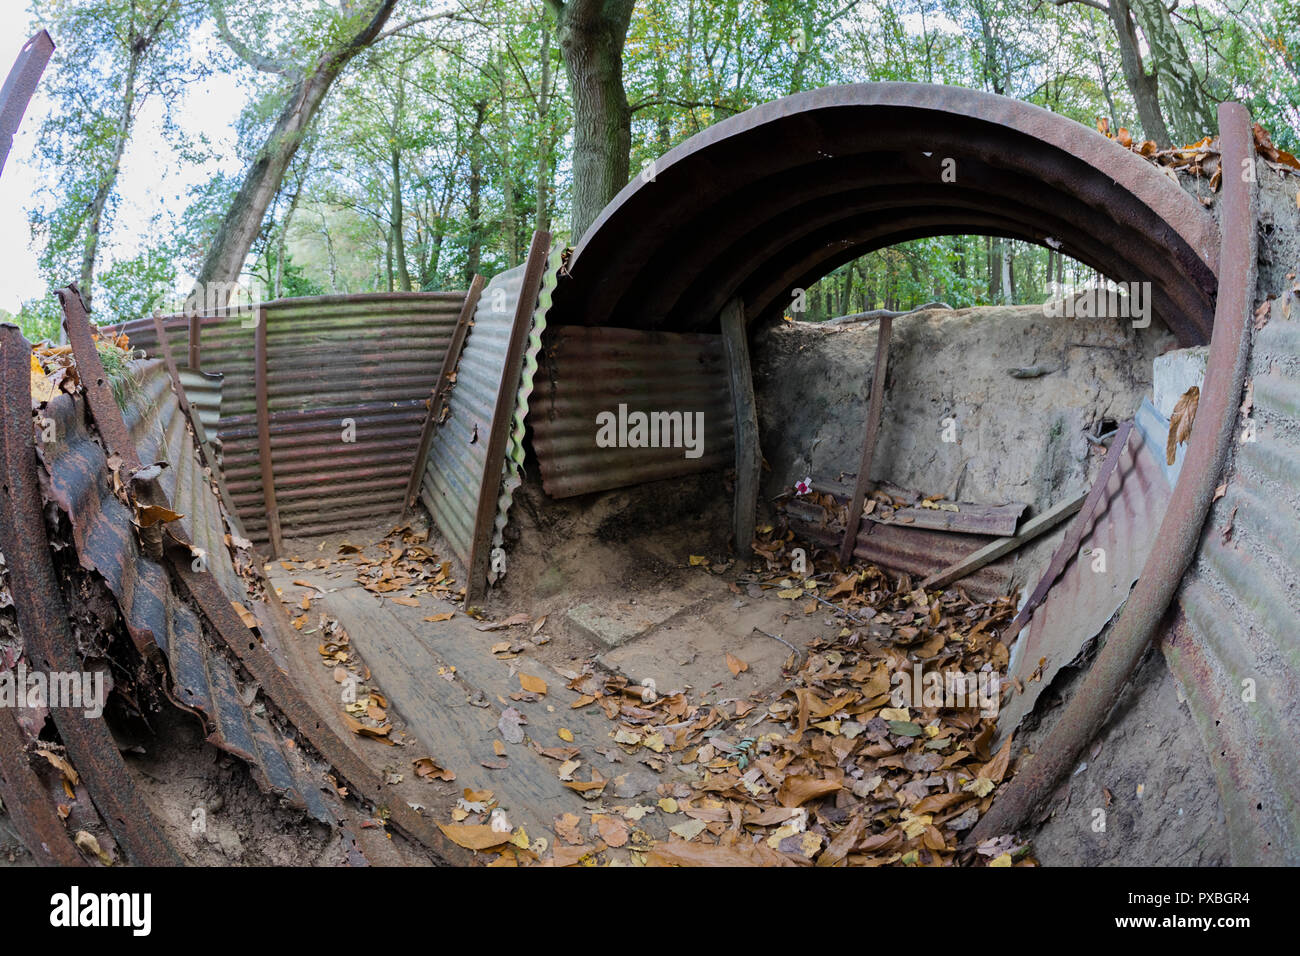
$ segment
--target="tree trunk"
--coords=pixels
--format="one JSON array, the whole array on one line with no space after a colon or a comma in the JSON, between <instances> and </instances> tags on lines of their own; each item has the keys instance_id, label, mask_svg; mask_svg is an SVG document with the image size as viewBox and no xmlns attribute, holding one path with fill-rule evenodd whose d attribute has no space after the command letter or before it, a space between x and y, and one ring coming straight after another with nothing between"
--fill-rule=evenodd
<instances>
[{"instance_id":1,"label":"tree trunk","mask_svg":"<svg viewBox=\"0 0 1300 956\"><path fill-rule=\"evenodd\" d=\"M148 46L137 43L132 47L124 82L123 103L119 121L119 129L109 167L102 178L89 207L79 282L79 286L88 309L91 303L95 267L102 230L104 212L120 171L122 159L129 139L133 118L132 110L136 93L135 86L140 62Z\"/></svg>"},{"instance_id":2,"label":"tree trunk","mask_svg":"<svg viewBox=\"0 0 1300 956\"><path fill-rule=\"evenodd\" d=\"M1160 148L1168 148L1171 144L1171 139L1159 105L1156 75L1147 73L1144 68L1135 27L1130 12L1129 0L1109 0L1108 11L1117 36L1126 83L1134 100L1146 137L1155 141Z\"/></svg>"},{"instance_id":3,"label":"tree trunk","mask_svg":"<svg viewBox=\"0 0 1300 956\"><path fill-rule=\"evenodd\" d=\"M1183 144L1189 144L1213 133L1217 125L1213 110L1203 93L1202 87L1181 38L1178 34L1163 0L1129 0L1147 43L1151 68L1163 86L1166 96L1166 110L1171 130Z\"/></svg>"},{"instance_id":4,"label":"tree trunk","mask_svg":"<svg viewBox=\"0 0 1300 956\"><path fill-rule=\"evenodd\" d=\"M551 36L549 32L544 32L540 54L542 65L539 93L536 107L538 124L537 128L538 148L536 159L535 185L536 197L534 224L535 231L550 231L550 194L551 180L550 169L551 139L549 132L552 87Z\"/></svg>"},{"instance_id":5,"label":"tree trunk","mask_svg":"<svg viewBox=\"0 0 1300 956\"><path fill-rule=\"evenodd\" d=\"M635 0L548 0L557 17L557 32L573 102L574 139L571 240L575 245L601 211L628 181L631 138L631 115L622 79L622 55Z\"/></svg>"},{"instance_id":6,"label":"tree trunk","mask_svg":"<svg viewBox=\"0 0 1300 956\"><path fill-rule=\"evenodd\" d=\"M404 215L401 188L400 153L395 147L391 152L392 191L390 213L390 228L392 235L391 243L396 270L396 282L401 291L408 292L413 290L408 268L404 232Z\"/></svg>"},{"instance_id":7,"label":"tree trunk","mask_svg":"<svg viewBox=\"0 0 1300 956\"><path fill-rule=\"evenodd\" d=\"M234 283L241 274L245 260L261 228L263 220L304 137L335 79L352 58L375 41L398 0L382 0L371 19L359 32L319 57L310 70L298 78L277 120L249 169L219 228L198 275L194 294L201 296L212 283Z\"/></svg>"},{"instance_id":8,"label":"tree trunk","mask_svg":"<svg viewBox=\"0 0 1300 956\"><path fill-rule=\"evenodd\" d=\"M469 232L465 281L467 285L472 282L474 275L479 272L481 264L482 229L481 220L483 153L482 132L486 111L486 100L474 103L475 116L470 145L470 172L469 187L470 193L467 212L469 220Z\"/></svg>"}]
</instances>

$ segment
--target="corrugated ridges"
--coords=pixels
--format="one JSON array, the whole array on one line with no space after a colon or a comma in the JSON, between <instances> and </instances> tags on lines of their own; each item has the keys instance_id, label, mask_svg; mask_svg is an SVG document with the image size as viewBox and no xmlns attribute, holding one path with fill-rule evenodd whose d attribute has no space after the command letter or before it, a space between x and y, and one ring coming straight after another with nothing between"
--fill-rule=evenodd
<instances>
[{"instance_id":1,"label":"corrugated ridges","mask_svg":"<svg viewBox=\"0 0 1300 956\"><path fill-rule=\"evenodd\" d=\"M529 418L545 491L553 497L561 498L645 482L724 468L734 463L734 423L721 336L657 332L605 327L561 326L551 330L545 354L547 380L533 400ZM705 432L702 457L686 458L681 448L598 448L596 417L602 411L616 412L622 402L630 411L703 412Z\"/></svg>"},{"instance_id":2,"label":"corrugated ridges","mask_svg":"<svg viewBox=\"0 0 1300 956\"><path fill-rule=\"evenodd\" d=\"M281 526L285 534L310 536L359 527L400 514L409 462L416 451L427 397L443 360L465 293L434 293L387 293L278 300L267 304L267 376L272 453ZM201 363L204 370L223 372L220 423L215 436L221 442L223 473L248 537L259 543L268 540L257 437L252 316L201 319ZM188 354L188 321L181 315L163 319L171 345L178 358ZM157 344L151 320L126 324L133 345L150 351ZM355 422L355 443L342 442L345 419Z\"/></svg>"},{"instance_id":3,"label":"corrugated ridges","mask_svg":"<svg viewBox=\"0 0 1300 956\"><path fill-rule=\"evenodd\" d=\"M522 264L495 276L484 288L456 370L456 379L449 392L447 420L439 423L431 440L421 490L421 499L462 562L468 567L473 543L476 512L483 485L490 428L508 350L512 326L526 266ZM419 425L417 421L413 445L418 443Z\"/></svg>"},{"instance_id":4,"label":"corrugated ridges","mask_svg":"<svg viewBox=\"0 0 1300 956\"><path fill-rule=\"evenodd\" d=\"M530 397L533 393L547 317L563 262L563 244L556 244L551 250L541 282L537 302L524 352L520 384L513 416L497 513L494 521L493 546L502 544L510 506L514 492L521 484L525 453L524 442Z\"/></svg>"},{"instance_id":5,"label":"corrugated ridges","mask_svg":"<svg viewBox=\"0 0 1300 956\"><path fill-rule=\"evenodd\" d=\"M1162 646L1202 733L1223 801L1234 864L1300 865L1300 671L1300 418L1300 325L1287 314L1299 303L1290 294L1274 303L1268 324L1255 335L1248 375L1252 388L1256 441L1244 441L1239 427L1223 496L1213 506L1196 561L1184 579L1178 598L1183 614L1182 626Z\"/></svg>"},{"instance_id":6,"label":"corrugated ridges","mask_svg":"<svg viewBox=\"0 0 1300 956\"><path fill-rule=\"evenodd\" d=\"M55 422L58 440L44 447L42 454L54 500L69 517L80 563L101 575L116 600L129 633L146 658L165 658L178 702L202 715L210 730L209 741L248 761L257 784L325 823L333 819L319 793L324 784L320 771L306 764L299 750L273 729L265 717L254 716L228 659L211 645L192 609L174 593L166 569L140 551L129 508L111 493L109 465L102 447L86 426L87 415L81 400L62 393L47 405L45 414ZM207 561L219 585L237 589L225 592L228 600L249 600L224 544L224 525L217 499L197 465L195 447L160 361L136 363L138 387L128 397L124 418L143 461L166 460L171 464L160 481L175 507L186 512L185 524L195 540L213 543Z\"/></svg>"},{"instance_id":7,"label":"corrugated ridges","mask_svg":"<svg viewBox=\"0 0 1300 956\"><path fill-rule=\"evenodd\" d=\"M1134 428L1106 487L1105 497L1100 503L1080 544L1080 553L1073 556L1013 646L1007 675L1018 684L1013 696L1002 705L998 721L998 740L1003 740L1032 709L1039 696L1059 671L1077 658L1088 642L1099 634L1127 598L1134 582L1138 579L1155 542L1155 536L1167 508L1171 491L1161 466L1163 450L1146 442L1140 429ZM1105 571L1093 571L1097 548L1105 553Z\"/></svg>"}]
</instances>

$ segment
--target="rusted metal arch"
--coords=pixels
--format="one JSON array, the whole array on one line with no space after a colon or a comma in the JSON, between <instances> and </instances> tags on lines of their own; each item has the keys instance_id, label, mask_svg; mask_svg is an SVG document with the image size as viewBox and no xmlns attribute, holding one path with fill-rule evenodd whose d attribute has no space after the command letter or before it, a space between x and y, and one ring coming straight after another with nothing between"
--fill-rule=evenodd
<instances>
[{"instance_id":1,"label":"rusted metal arch","mask_svg":"<svg viewBox=\"0 0 1300 956\"><path fill-rule=\"evenodd\" d=\"M788 289L805 288L826 272L870 252L912 239L948 234L955 228L968 232L1011 238L1023 237L1022 225L1003 216L976 213L956 207L928 207L909 210L906 216L893 220L872 222L869 216L863 219L869 226L856 222L851 230L842 222L818 232L785 250L786 259L770 263L767 273L758 273L740 290L747 303L753 303L750 314L757 318L770 310L789 306ZM1152 283L1152 293L1156 312L1162 316L1174 313L1177 307L1158 284ZM1149 274L1131 267L1126 273L1127 281L1149 281ZM1080 236L1065 250L1095 247L1093 240Z\"/></svg>"},{"instance_id":2,"label":"rusted metal arch","mask_svg":"<svg viewBox=\"0 0 1300 956\"><path fill-rule=\"evenodd\" d=\"M557 289L555 305L559 322L686 331L711 329L717 319L695 295L703 281L723 297L771 267L772 257L747 254L772 237L767 224L774 218L836 195L836 190L862 190L875 184L871 162L862 162L861 177L853 177L854 157L899 154L878 172L883 185L909 168L919 182L964 186L963 168L975 178L982 169L999 182L983 192L986 212L1015 222L1029 208L1058 211L1074 233L1054 237L1077 246L1081 233L1095 234L1098 217L1111 225L1107 253L1102 259L1080 250L1081 260L1122 280L1140 271L1182 308L1165 319L1185 344L1206 340L1217 283L1218 230L1210 214L1163 171L1091 129L1030 104L961 88L901 83L878 83L824 88L765 104L710 127L660 158L651 171L623 189L581 239L569 263L571 278ZM1012 235L1042 243L1042 233L1019 224ZM947 157L956 160L955 184L940 179ZM715 241L732 220L745 223L726 240ZM720 274L715 262L721 255L735 265ZM751 321L760 302L746 302Z\"/></svg>"},{"instance_id":3,"label":"rusted metal arch","mask_svg":"<svg viewBox=\"0 0 1300 956\"><path fill-rule=\"evenodd\" d=\"M1257 190L1254 177L1225 176L1221 218L1223 225L1219 262L1220 288L1217 300L1214 331L1200 402L1184 463L1156 537L1160 545L1150 554L1140 577L1092 666L1032 759L1019 772L968 837L970 843L1020 829L1044 803L1103 724L1159 626L1195 554L1232 441L1250 346L1248 319L1253 311L1257 273ZM1219 106L1220 146L1224 168L1238 171L1256 162L1249 110L1239 103L1224 103Z\"/></svg>"}]
</instances>

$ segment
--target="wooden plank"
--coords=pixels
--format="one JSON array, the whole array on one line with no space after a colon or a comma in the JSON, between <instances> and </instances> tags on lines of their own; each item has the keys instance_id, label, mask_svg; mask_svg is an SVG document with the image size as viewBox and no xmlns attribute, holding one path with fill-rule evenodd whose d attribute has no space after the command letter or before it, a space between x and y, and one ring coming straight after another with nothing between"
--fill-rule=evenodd
<instances>
[{"instance_id":1,"label":"wooden plank","mask_svg":"<svg viewBox=\"0 0 1300 956\"><path fill-rule=\"evenodd\" d=\"M1083 538L1088 530L1105 494L1109 479L1117 467L1123 450L1133 429L1133 421L1127 421L1120 424L1092 487L1081 506L1080 511L1069 531L1054 554L1047 570L1028 599L1004 634L1004 641L1008 642L1014 639L1028 622L1034 611L1043 601L1051 587L1064 570L1065 566L1077 554Z\"/></svg>"},{"instance_id":2,"label":"wooden plank","mask_svg":"<svg viewBox=\"0 0 1300 956\"><path fill-rule=\"evenodd\" d=\"M734 418L734 446L736 481L733 508L733 533L737 554L747 558L752 552L762 460L759 438L758 422L744 312L742 301L738 297L730 300L721 312L720 319Z\"/></svg>"},{"instance_id":3,"label":"wooden plank","mask_svg":"<svg viewBox=\"0 0 1300 956\"><path fill-rule=\"evenodd\" d=\"M395 611L404 610L381 603L374 595L357 586L327 593L315 603L342 623L379 687L419 741L439 763L457 773L456 786L493 790L516 825L525 824L531 834L537 826L550 830L554 817L564 812L580 812L584 801L558 779L558 763L536 754L527 741L506 745L507 768L491 771L480 763L495 758L493 742L503 739L497 726L503 707L496 694L483 691L476 682L489 676L505 681L508 670L502 662L490 659L488 636L472 632L472 639L463 628L451 628L461 645L477 644L486 656L473 661L449 661L430 648L428 640L417 633L416 626ZM536 729L526 724L524 730L531 740L540 737ZM562 740L547 740L543 746L563 746ZM456 680L445 679L454 665ZM489 706L470 703L477 696Z\"/></svg>"},{"instance_id":4,"label":"wooden plank","mask_svg":"<svg viewBox=\"0 0 1300 956\"><path fill-rule=\"evenodd\" d=\"M851 559L862 515L862 510L870 476L883 406L883 394L888 365L889 346L892 335L893 316L885 315L880 320L874 369L868 411L865 424L861 459L841 545L839 559L842 566L847 566Z\"/></svg>"},{"instance_id":5,"label":"wooden plank","mask_svg":"<svg viewBox=\"0 0 1300 956\"><path fill-rule=\"evenodd\" d=\"M271 558L277 558L282 551L283 545L275 493L275 482L270 440L267 374L267 308L261 305L258 310L255 337L255 395L259 449L259 462Z\"/></svg>"},{"instance_id":6,"label":"wooden plank","mask_svg":"<svg viewBox=\"0 0 1300 956\"><path fill-rule=\"evenodd\" d=\"M428 413L423 426L420 440L406 491L406 509L413 508L418 495L427 463L426 459L442 403L451 381L451 377L457 367L484 284L484 278L475 273L455 326L437 379L431 394Z\"/></svg>"},{"instance_id":7,"label":"wooden plank","mask_svg":"<svg viewBox=\"0 0 1300 956\"><path fill-rule=\"evenodd\" d=\"M467 607L481 598L486 589L490 551L506 457L510 430L522 374L524 355L544 271L549 257L550 233L538 229L534 234L526 263L501 380L496 398L488 440L484 473L476 513L467 571L465 603Z\"/></svg>"},{"instance_id":8,"label":"wooden plank","mask_svg":"<svg viewBox=\"0 0 1300 956\"><path fill-rule=\"evenodd\" d=\"M950 531L964 533L1009 536L1014 534L1021 516L1027 507L1025 503L1013 503L999 506L981 505L965 502L951 502L957 505L959 511L913 507L896 510L890 517L883 517L875 513L866 516L869 520L882 524L901 524L924 529Z\"/></svg>"},{"instance_id":9,"label":"wooden plank","mask_svg":"<svg viewBox=\"0 0 1300 956\"><path fill-rule=\"evenodd\" d=\"M1040 515L1028 520L1016 535L999 538L977 551L923 580L920 586L926 589L943 588L963 578L1042 535L1078 511L1086 498L1086 494L1082 493L1059 503Z\"/></svg>"}]
</instances>

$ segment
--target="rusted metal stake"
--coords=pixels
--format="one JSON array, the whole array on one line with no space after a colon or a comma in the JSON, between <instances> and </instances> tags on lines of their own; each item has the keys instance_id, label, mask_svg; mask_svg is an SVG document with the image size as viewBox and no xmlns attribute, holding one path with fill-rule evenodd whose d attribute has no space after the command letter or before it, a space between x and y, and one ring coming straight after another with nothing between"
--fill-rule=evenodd
<instances>
[{"instance_id":1,"label":"rusted metal stake","mask_svg":"<svg viewBox=\"0 0 1300 956\"><path fill-rule=\"evenodd\" d=\"M24 45L0 91L0 171L2 171L23 115L55 48L48 33L42 29Z\"/></svg>"},{"instance_id":2,"label":"rusted metal stake","mask_svg":"<svg viewBox=\"0 0 1300 956\"><path fill-rule=\"evenodd\" d=\"M893 318L887 315L880 318L873 376L868 412L865 424L861 459L847 518L844 536L840 549L839 558L841 566L848 566L853 553L874 457L883 405L883 395L887 370Z\"/></svg>"}]
</instances>

